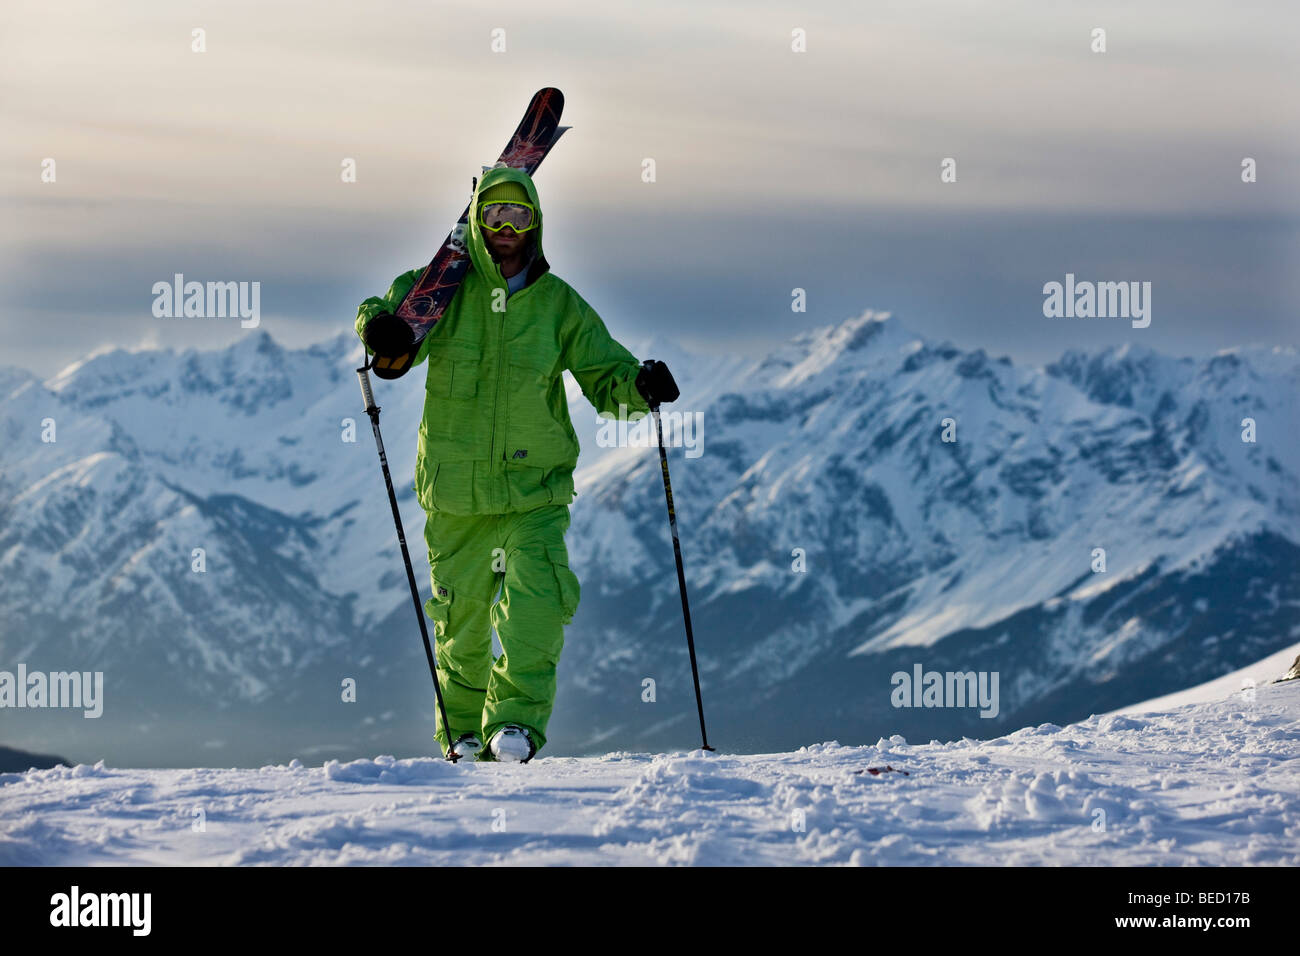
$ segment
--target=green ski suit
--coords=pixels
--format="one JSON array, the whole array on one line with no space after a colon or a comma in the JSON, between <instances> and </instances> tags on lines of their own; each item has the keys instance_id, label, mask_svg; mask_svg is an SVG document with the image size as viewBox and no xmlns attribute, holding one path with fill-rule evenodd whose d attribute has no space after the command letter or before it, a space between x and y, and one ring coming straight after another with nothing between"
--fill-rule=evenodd
<instances>
[{"instance_id":1,"label":"green ski suit","mask_svg":"<svg viewBox=\"0 0 1300 956\"><path fill-rule=\"evenodd\" d=\"M476 732L484 744L483 758L492 735L507 723L527 727L536 749L542 748L553 704L564 629L578 606L581 585L569 567L565 543L579 443L570 419L562 373L570 369L586 397L601 415L649 411L635 384L638 359L611 337L599 316L568 284L551 273L542 253L542 217L534 184L523 171L501 167L485 172L474 194L467 240L472 266L441 319L424 339L412 364L428 361L414 488L427 516L425 529L434 593L424 610L435 623L436 660L451 733L437 718L436 737L445 749L463 733ZM525 286L512 295L483 238L477 217L479 195L506 179L523 184L537 212L533 256ZM363 301L355 324L359 336L375 314L395 311L423 269L398 276L385 296ZM490 628L496 629L504 654L493 660Z\"/></svg>"}]
</instances>

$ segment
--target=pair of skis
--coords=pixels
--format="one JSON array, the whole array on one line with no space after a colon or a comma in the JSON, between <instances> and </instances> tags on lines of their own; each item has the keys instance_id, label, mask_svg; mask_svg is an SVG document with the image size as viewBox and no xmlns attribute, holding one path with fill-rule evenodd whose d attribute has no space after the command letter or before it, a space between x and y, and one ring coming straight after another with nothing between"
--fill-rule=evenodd
<instances>
[{"instance_id":1,"label":"pair of skis","mask_svg":"<svg viewBox=\"0 0 1300 956\"><path fill-rule=\"evenodd\" d=\"M451 747L450 730L435 661L379 427L379 406L375 403L368 373L372 369L379 378L394 379L407 372L423 338L441 318L468 271L471 260L465 242L471 208L468 204L455 226L395 313L412 328L415 344L406 356L391 360L375 356L357 372L368 417L371 422L409 586L419 624L442 723L448 734L447 760L454 762L460 758ZM538 90L496 165L522 169L531 177L567 127L558 125L565 98L557 88ZM714 750L708 746L680 544L659 415L659 403L650 406L655 420L668 512L704 750Z\"/></svg>"},{"instance_id":2,"label":"pair of skis","mask_svg":"<svg viewBox=\"0 0 1300 956\"><path fill-rule=\"evenodd\" d=\"M444 314L470 267L470 258L466 244L470 210L468 204L430 263L402 301L395 314L407 323L414 334L414 344L407 354L394 359L375 358L372 367L378 377L388 379L400 377L408 370L422 340ZM559 125L564 103L562 91L546 87L534 95L523 117L495 165L523 170L531 177L554 145L569 127Z\"/></svg>"}]
</instances>

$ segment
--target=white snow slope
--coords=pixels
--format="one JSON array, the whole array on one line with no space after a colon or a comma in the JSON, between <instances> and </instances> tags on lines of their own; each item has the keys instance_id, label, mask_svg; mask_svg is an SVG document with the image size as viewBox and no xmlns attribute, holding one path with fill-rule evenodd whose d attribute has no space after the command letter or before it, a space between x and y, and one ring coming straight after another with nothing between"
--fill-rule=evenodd
<instances>
[{"instance_id":1,"label":"white snow slope","mask_svg":"<svg viewBox=\"0 0 1300 956\"><path fill-rule=\"evenodd\" d=\"M1156 711L1166 711L1189 704L1218 700L1239 692L1248 693L1249 689L1279 679L1300 656L1300 644L1295 644L1248 666L1190 688L1111 711L1116 714L1138 714Z\"/></svg>"},{"instance_id":2,"label":"white snow slope","mask_svg":"<svg viewBox=\"0 0 1300 956\"><path fill-rule=\"evenodd\" d=\"M914 746L897 737L859 748L823 743L785 754L734 756L699 751L658 756L620 753L598 758L539 758L529 765L447 764L440 760L379 758L307 769L299 761L253 770L119 770L97 765L0 775L0 865L241 864L245 865L674 864L1297 865L1300 857L1300 681L1259 687L1252 701L1239 695L1156 714L1095 716L1064 728L1048 724L991 740ZM888 765L910 773L865 773Z\"/></svg>"}]
</instances>

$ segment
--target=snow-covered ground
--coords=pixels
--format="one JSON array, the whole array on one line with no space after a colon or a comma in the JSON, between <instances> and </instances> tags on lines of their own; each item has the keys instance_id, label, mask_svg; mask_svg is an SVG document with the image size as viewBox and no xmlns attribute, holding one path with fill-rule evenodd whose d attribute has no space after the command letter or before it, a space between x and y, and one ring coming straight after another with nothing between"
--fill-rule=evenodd
<instances>
[{"instance_id":1,"label":"snow-covered ground","mask_svg":"<svg viewBox=\"0 0 1300 956\"><path fill-rule=\"evenodd\" d=\"M1248 692L1251 687L1257 687L1280 678L1300 656L1300 644L1295 644L1248 666L1190 688L1115 710L1115 714L1137 714L1171 710L1190 704L1219 700L1240 692Z\"/></svg>"},{"instance_id":2,"label":"snow-covered ground","mask_svg":"<svg viewBox=\"0 0 1300 956\"><path fill-rule=\"evenodd\" d=\"M0 865L189 864L1054 864L1223 865L1300 863L1300 681L1257 687L1252 700L1237 695L1159 714L1095 716L1064 728L1044 724L992 740L910 746L899 737L859 748L823 743L785 754L735 756L698 752L658 755L617 753L598 758L537 758L531 765L447 764L440 760L379 758L310 768L297 762L253 770L120 770L97 765L0 775ZM868 772L889 766L906 772Z\"/></svg>"}]
</instances>

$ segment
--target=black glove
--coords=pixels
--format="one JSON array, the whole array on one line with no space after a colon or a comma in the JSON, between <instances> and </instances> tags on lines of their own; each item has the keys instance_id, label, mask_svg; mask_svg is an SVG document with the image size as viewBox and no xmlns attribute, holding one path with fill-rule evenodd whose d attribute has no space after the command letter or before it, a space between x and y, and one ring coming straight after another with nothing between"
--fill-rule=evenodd
<instances>
[{"instance_id":1,"label":"black glove","mask_svg":"<svg viewBox=\"0 0 1300 956\"><path fill-rule=\"evenodd\" d=\"M413 331L406 322L389 312L382 312L373 317L364 329L364 341L374 354L382 358L397 358L410 352L415 340Z\"/></svg>"},{"instance_id":2,"label":"black glove","mask_svg":"<svg viewBox=\"0 0 1300 956\"><path fill-rule=\"evenodd\" d=\"M661 361L647 359L643 363L635 381L635 386L650 406L676 401L681 394L666 364Z\"/></svg>"}]
</instances>

